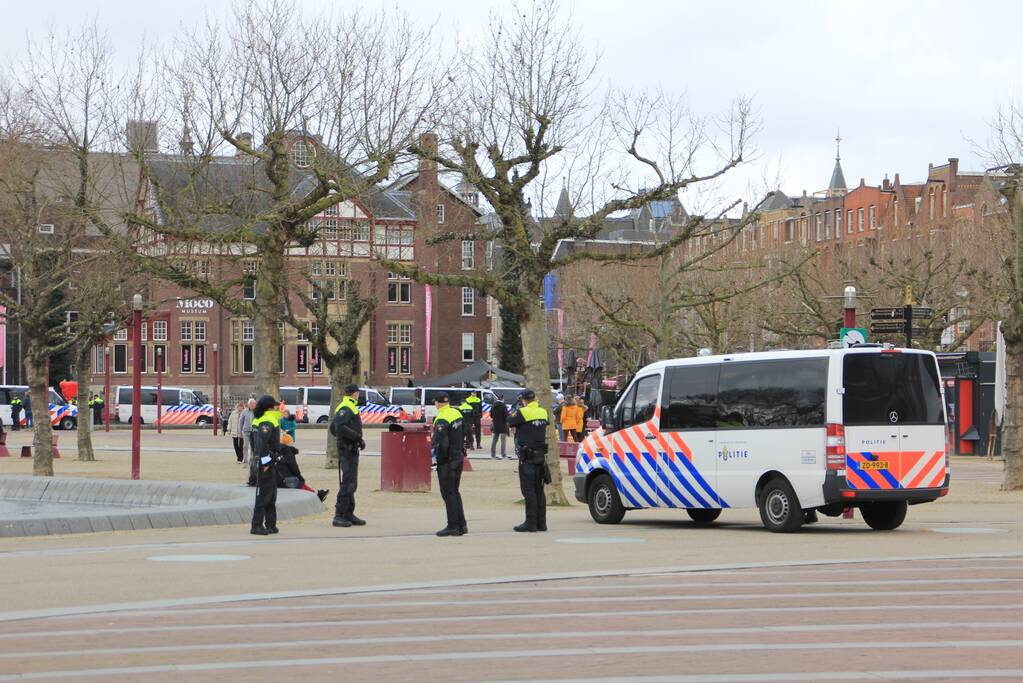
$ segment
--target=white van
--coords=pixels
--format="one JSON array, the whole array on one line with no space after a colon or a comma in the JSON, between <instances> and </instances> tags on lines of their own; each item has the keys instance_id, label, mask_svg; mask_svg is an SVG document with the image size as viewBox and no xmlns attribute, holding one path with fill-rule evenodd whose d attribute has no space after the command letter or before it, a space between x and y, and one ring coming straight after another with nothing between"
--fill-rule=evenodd
<instances>
[{"instance_id":1,"label":"white van","mask_svg":"<svg viewBox=\"0 0 1023 683\"><path fill-rule=\"evenodd\" d=\"M211 425L214 418L213 406L191 389L163 386L161 393L161 409L160 422L161 426L186 424ZM114 394L116 419L123 423L130 423L133 416L132 393L132 385L118 385ZM141 386L141 424L157 424L157 386Z\"/></svg>"},{"instance_id":2,"label":"white van","mask_svg":"<svg viewBox=\"0 0 1023 683\"><path fill-rule=\"evenodd\" d=\"M332 413L331 398L331 388L327 386L316 386L314 387L280 387L280 398L292 412L297 422L322 424L328 422ZM406 419L400 407L390 404L376 389L361 387L359 394L358 404L360 408L360 415L364 424L384 424Z\"/></svg>"},{"instance_id":3,"label":"white van","mask_svg":"<svg viewBox=\"0 0 1023 683\"><path fill-rule=\"evenodd\" d=\"M76 428L78 412L76 405L68 403L61 395L52 388L48 388L49 400L48 410L51 424L54 428L68 430ZM5 426L9 425L13 426L12 415L10 405L11 399L17 396L22 400L23 404L27 403L28 386L24 385L0 385L0 420ZM23 406L19 421L22 426L27 426L27 417ZM36 414L34 408L33 418Z\"/></svg>"},{"instance_id":4,"label":"white van","mask_svg":"<svg viewBox=\"0 0 1023 683\"><path fill-rule=\"evenodd\" d=\"M389 395L391 403L398 406L406 412L412 420L432 422L437 412L434 403L436 395L441 392L448 393L450 405L454 407L459 405L471 393L481 394L483 415L482 422L489 421L491 408L497 398L493 392L488 389L474 389L462 387L391 387Z\"/></svg>"},{"instance_id":5,"label":"white van","mask_svg":"<svg viewBox=\"0 0 1023 683\"><path fill-rule=\"evenodd\" d=\"M776 532L792 532L815 517L813 511L836 517L847 507L857 507L870 528L888 531L902 525L908 505L929 502L947 494L949 483L944 401L936 357L931 352L862 345L851 349L754 353L663 361L642 368L613 409L605 409L601 428L585 437L576 457L575 497L588 504L592 518L600 524L619 523L627 509L662 507L684 508L695 522L713 522L725 508L758 507L764 527Z\"/></svg>"}]
</instances>

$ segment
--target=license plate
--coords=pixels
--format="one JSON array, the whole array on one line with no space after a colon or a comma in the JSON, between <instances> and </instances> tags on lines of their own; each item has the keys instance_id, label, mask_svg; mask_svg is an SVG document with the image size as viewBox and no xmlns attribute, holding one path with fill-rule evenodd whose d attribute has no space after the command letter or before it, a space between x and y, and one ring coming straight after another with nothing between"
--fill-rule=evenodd
<instances>
[{"instance_id":1,"label":"license plate","mask_svg":"<svg viewBox=\"0 0 1023 683\"><path fill-rule=\"evenodd\" d=\"M865 462L859 464L859 469L864 470L889 470L889 461L869 461Z\"/></svg>"}]
</instances>

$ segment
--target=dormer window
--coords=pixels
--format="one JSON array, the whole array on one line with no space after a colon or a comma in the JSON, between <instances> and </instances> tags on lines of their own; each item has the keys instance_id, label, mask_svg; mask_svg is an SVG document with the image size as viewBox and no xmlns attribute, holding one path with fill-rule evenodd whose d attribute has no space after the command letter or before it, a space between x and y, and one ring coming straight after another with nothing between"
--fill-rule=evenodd
<instances>
[{"instance_id":1,"label":"dormer window","mask_svg":"<svg viewBox=\"0 0 1023 683\"><path fill-rule=\"evenodd\" d=\"M305 140L297 140L291 144L290 151L292 162L297 168L308 168L314 155L314 150Z\"/></svg>"}]
</instances>

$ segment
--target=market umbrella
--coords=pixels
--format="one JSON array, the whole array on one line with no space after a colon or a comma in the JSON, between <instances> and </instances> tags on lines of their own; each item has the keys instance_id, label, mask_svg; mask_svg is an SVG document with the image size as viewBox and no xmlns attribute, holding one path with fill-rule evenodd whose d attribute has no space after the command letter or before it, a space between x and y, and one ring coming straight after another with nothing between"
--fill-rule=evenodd
<instances>
[{"instance_id":1,"label":"market umbrella","mask_svg":"<svg viewBox=\"0 0 1023 683\"><path fill-rule=\"evenodd\" d=\"M566 376L566 387L571 387L571 393L574 393L575 389L575 382L578 363L574 349L568 349L564 357L564 369Z\"/></svg>"},{"instance_id":2,"label":"market umbrella","mask_svg":"<svg viewBox=\"0 0 1023 683\"><path fill-rule=\"evenodd\" d=\"M588 407L592 410L591 415L599 415L599 409L603 402L601 392L603 369L603 362L598 348L594 346L589 356L586 369L589 380L589 384Z\"/></svg>"}]
</instances>

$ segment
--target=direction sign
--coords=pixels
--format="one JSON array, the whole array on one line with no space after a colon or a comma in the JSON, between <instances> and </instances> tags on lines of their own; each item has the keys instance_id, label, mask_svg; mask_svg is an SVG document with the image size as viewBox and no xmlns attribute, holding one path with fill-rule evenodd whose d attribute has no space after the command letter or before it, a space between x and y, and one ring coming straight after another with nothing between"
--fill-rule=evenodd
<instances>
[{"instance_id":1,"label":"direction sign","mask_svg":"<svg viewBox=\"0 0 1023 683\"><path fill-rule=\"evenodd\" d=\"M839 337L844 348L848 348L855 344L863 344L867 342L868 337L866 328L848 328L842 327L840 331Z\"/></svg>"},{"instance_id":2,"label":"direction sign","mask_svg":"<svg viewBox=\"0 0 1023 683\"><path fill-rule=\"evenodd\" d=\"M870 330L871 334L904 334L906 330L904 321L886 321L884 322L875 322L871 323ZM924 327L912 326L912 333L914 336L927 334L928 330Z\"/></svg>"},{"instance_id":3,"label":"direction sign","mask_svg":"<svg viewBox=\"0 0 1023 683\"><path fill-rule=\"evenodd\" d=\"M933 309L928 308L912 307L912 318L917 319L929 319L933 317Z\"/></svg>"},{"instance_id":4,"label":"direction sign","mask_svg":"<svg viewBox=\"0 0 1023 683\"><path fill-rule=\"evenodd\" d=\"M899 307L897 308L875 308L871 310L871 320L881 321L882 320L900 320L904 318L904 307Z\"/></svg>"}]
</instances>

